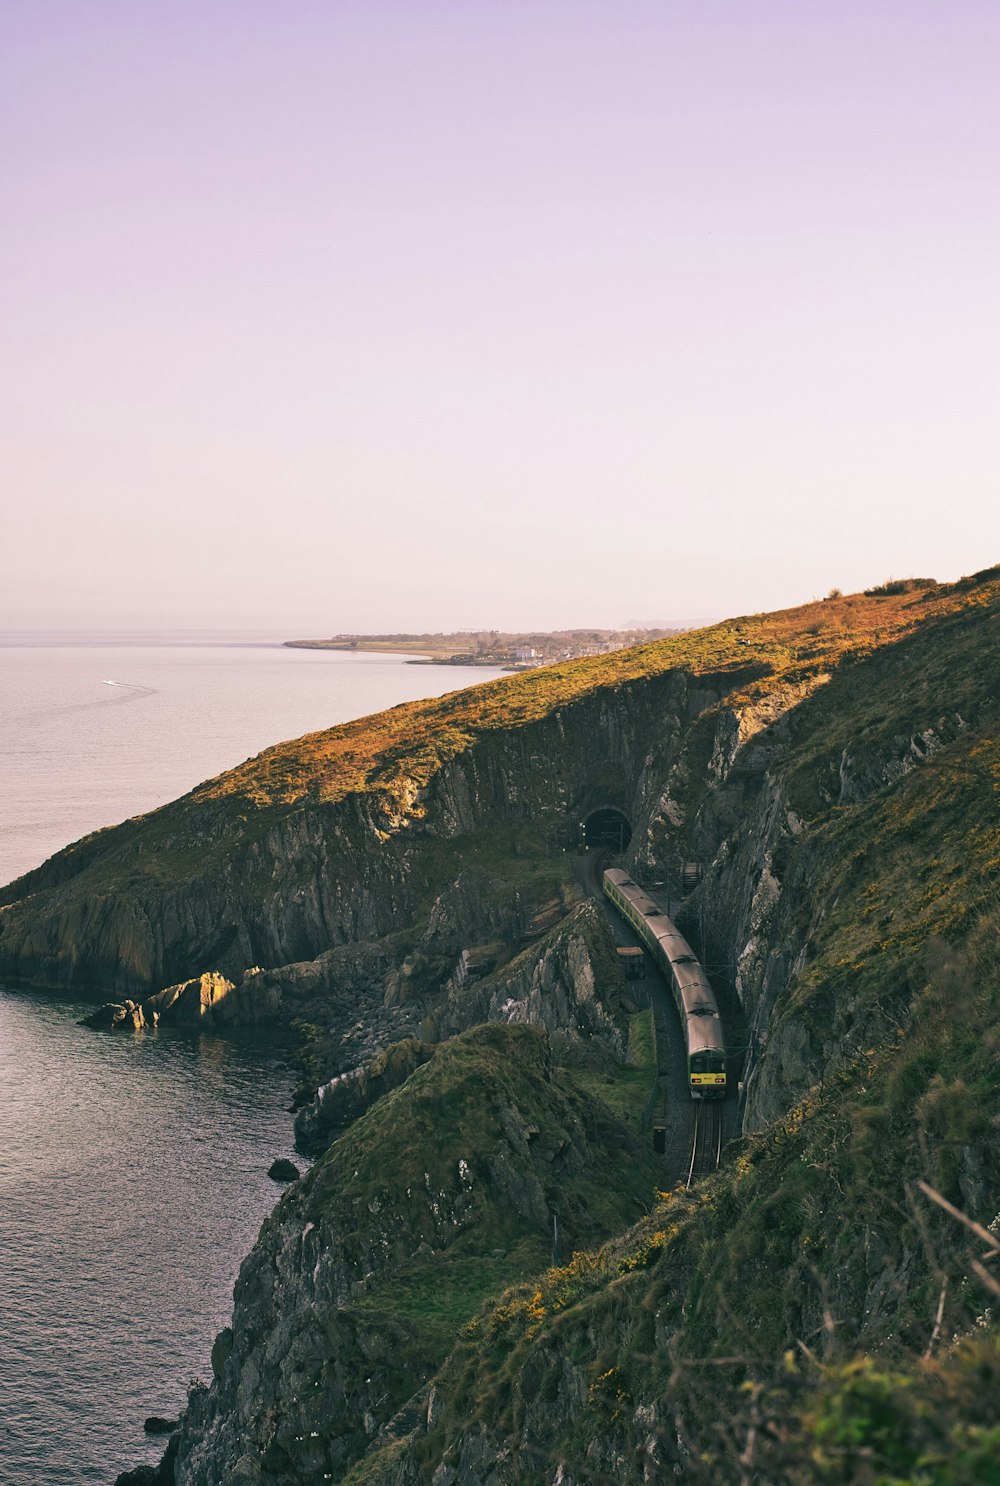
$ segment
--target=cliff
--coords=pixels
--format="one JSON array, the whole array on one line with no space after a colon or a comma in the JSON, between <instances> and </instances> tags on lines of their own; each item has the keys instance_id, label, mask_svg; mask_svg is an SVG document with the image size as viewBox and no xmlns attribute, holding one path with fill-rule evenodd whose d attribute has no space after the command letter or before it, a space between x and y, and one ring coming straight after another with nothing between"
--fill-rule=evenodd
<instances>
[{"instance_id":1,"label":"cliff","mask_svg":"<svg viewBox=\"0 0 1000 1486\"><path fill-rule=\"evenodd\" d=\"M775 724L838 672L870 652L966 606L989 582L968 590L930 586L907 593L836 600L777 615L751 616L651 646L506 679L441 699L414 704L276 747L157 812L85 838L0 893L0 974L12 982L119 992L135 999L214 970L237 983L247 970L302 966L335 949L375 943L405 931L431 981L442 986L452 967L426 961L451 956L492 936L516 943L570 875L561 853L579 840L579 823L598 805L616 806L633 822L640 859L663 862L685 852L707 860L743 806L730 790L717 806L705 799L745 756L758 733L773 741ZM467 909L469 879L475 879L475 924L461 920Z\"/></svg>"},{"instance_id":2,"label":"cliff","mask_svg":"<svg viewBox=\"0 0 1000 1486\"><path fill-rule=\"evenodd\" d=\"M337 1477L371 1447L403 1434L419 1398L465 1323L508 1278L537 1272L551 1256L554 1218L568 1247L597 1243L644 1206L655 1169L631 1130L553 1064L544 1031L526 1026L495 1025L450 1040L359 1118L280 1202L238 1278L232 1328L216 1349L217 1380L190 1399L175 1464L177 1481L215 1486L221 1481L293 1483Z\"/></svg>"},{"instance_id":3,"label":"cliff","mask_svg":"<svg viewBox=\"0 0 1000 1486\"><path fill-rule=\"evenodd\" d=\"M627 1063L630 1045L629 1013L637 1010L629 997L607 921L591 900L574 907L564 920L508 964L480 981L469 975L448 981L447 998L435 1019L425 1019L425 1028L436 1042L489 1021L530 1024L547 1030L553 1050L563 1061L589 1067ZM312 1099L296 1114L296 1142L305 1152L324 1148L380 1097L405 1082L414 1069L431 1056L432 1048L419 1040L409 1039L392 1043L369 1059L321 1084ZM329 1047L322 1061L332 1061Z\"/></svg>"},{"instance_id":4,"label":"cliff","mask_svg":"<svg viewBox=\"0 0 1000 1486\"><path fill-rule=\"evenodd\" d=\"M207 1012L297 1020L313 1086L331 1089L302 1120L322 1159L283 1199L244 1268L216 1382L194 1393L176 1447L176 1482L316 1479L473 1486L519 1481L644 1481L676 1469L683 1479L904 1480L970 1481L1000 1443L982 1400L999 1377L991 1237L1000 1207L999 814L1000 570L944 586L921 582L736 621L638 650L518 677L279 746L153 815L87 839L7 890L0 922L0 968L35 983L100 985L142 1001L216 971L233 986ZM649 1196L655 1179L614 1088L626 1086L630 1007L572 863L582 820L609 806L628 818L632 868L673 893L697 878L679 913L724 999L737 999L749 1029L740 1141L698 1191ZM419 1190L445 1215L438 1250L509 1220L529 1225L469 1254L476 1284L448 1280L426 1252L415 1302L406 1266L436 1239L407 1216ZM466 1300L423 1326L434 1275ZM437 1079L464 1090L432 1098L447 1139L419 1118L420 1100ZM552 1213L571 1214L561 1254L547 1253ZM483 1097L477 1112L460 1071L473 1056ZM495 1175L465 1194L458 1161ZM606 1076L611 1093L572 1121ZM646 1204L625 1181L617 1166L641 1175ZM539 1168L535 1144L567 1154Z\"/></svg>"}]
</instances>

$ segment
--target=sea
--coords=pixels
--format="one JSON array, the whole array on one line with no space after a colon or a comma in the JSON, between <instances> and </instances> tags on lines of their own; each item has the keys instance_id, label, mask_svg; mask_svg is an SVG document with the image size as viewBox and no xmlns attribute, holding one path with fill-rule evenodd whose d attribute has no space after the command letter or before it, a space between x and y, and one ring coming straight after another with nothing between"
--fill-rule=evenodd
<instances>
[{"instance_id":1,"label":"sea","mask_svg":"<svg viewBox=\"0 0 1000 1486\"><path fill-rule=\"evenodd\" d=\"M0 1481L5 1486L111 1486L120 1471L158 1459L164 1444L143 1432L146 1415L177 1416L191 1378L209 1378L211 1341L228 1320L238 1268L280 1192L266 1172L276 1156L293 1158L290 1102L295 1076L288 1049L271 1038L163 1030L122 1036L79 1026L88 1006L73 998L0 987ZM409 665L396 655L288 649L274 635L181 633L0 635L0 883L12 880L85 833L154 808L275 742L395 705L490 680L488 669Z\"/></svg>"}]
</instances>

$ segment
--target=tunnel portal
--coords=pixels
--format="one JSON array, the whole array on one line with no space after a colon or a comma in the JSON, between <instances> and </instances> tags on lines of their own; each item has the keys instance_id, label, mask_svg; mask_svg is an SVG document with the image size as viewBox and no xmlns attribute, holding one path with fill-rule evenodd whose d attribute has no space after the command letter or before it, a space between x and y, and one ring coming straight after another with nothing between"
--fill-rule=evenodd
<instances>
[{"instance_id":1,"label":"tunnel portal","mask_svg":"<svg viewBox=\"0 0 1000 1486\"><path fill-rule=\"evenodd\" d=\"M619 810L613 807L602 807L592 812L583 823L583 834L584 844L588 847L600 847L619 854L625 851L631 842L632 828L626 816Z\"/></svg>"}]
</instances>

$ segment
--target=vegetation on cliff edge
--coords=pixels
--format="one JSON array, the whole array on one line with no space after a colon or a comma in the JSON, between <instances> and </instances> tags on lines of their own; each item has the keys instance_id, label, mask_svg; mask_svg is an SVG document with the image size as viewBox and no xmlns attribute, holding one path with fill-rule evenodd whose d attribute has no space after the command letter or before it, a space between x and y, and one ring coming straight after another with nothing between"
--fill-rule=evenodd
<instances>
[{"instance_id":1,"label":"vegetation on cliff edge","mask_svg":"<svg viewBox=\"0 0 1000 1486\"><path fill-rule=\"evenodd\" d=\"M442 766L485 734L525 726L600 690L614 690L675 670L723 679L731 706L750 713L783 687L814 688L838 666L860 660L931 619L983 605L1000 590L1000 568L953 585L934 584L892 592L843 596L771 614L747 615L637 648L505 678L442 697L411 703L274 746L150 815L89 835L0 893L0 901L7 903L91 869L108 855L166 876L192 868L185 846L186 821L198 821L198 850L211 852L221 839L255 831L254 816L288 812L309 803L332 803L357 792L378 792L399 801L405 813L420 815L419 795Z\"/></svg>"}]
</instances>

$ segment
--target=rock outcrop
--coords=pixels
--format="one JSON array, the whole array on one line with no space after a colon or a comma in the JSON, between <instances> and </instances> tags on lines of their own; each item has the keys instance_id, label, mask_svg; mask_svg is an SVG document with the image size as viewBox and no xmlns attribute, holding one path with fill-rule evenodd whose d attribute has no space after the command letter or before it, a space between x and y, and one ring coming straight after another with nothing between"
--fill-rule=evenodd
<instances>
[{"instance_id":1,"label":"rock outcrop","mask_svg":"<svg viewBox=\"0 0 1000 1486\"><path fill-rule=\"evenodd\" d=\"M298 1167L291 1161L286 1158L277 1158L268 1169L268 1177L278 1183L289 1183L298 1179L301 1173Z\"/></svg>"},{"instance_id":2,"label":"rock outcrop","mask_svg":"<svg viewBox=\"0 0 1000 1486\"><path fill-rule=\"evenodd\" d=\"M217 972L206 972L187 981L168 987L148 998L142 1003L145 1020L181 1026L198 1026L226 1020L226 1004L236 988L232 982Z\"/></svg>"},{"instance_id":3,"label":"rock outcrop","mask_svg":"<svg viewBox=\"0 0 1000 1486\"><path fill-rule=\"evenodd\" d=\"M617 1062L626 1058L628 1046L626 1011L633 1008L605 917L592 901L577 905L560 924L502 968L481 980L466 972L446 983L446 999L439 1000L431 1021L437 1042L488 1021L523 1023L544 1028L558 1057ZM323 1149L364 1113L377 1100L407 1080L413 1071L434 1056L434 1047L416 1038L394 1042L371 1058L323 1083L296 1115L295 1129L298 1148L311 1154Z\"/></svg>"},{"instance_id":4,"label":"rock outcrop","mask_svg":"<svg viewBox=\"0 0 1000 1486\"><path fill-rule=\"evenodd\" d=\"M106 1003L80 1020L80 1025L102 1030L117 1031L141 1031L148 1025L142 1004L129 1000L118 1003Z\"/></svg>"},{"instance_id":5,"label":"rock outcrop","mask_svg":"<svg viewBox=\"0 0 1000 1486\"><path fill-rule=\"evenodd\" d=\"M245 974L239 988L218 972L210 971L157 992L141 1001L126 1000L120 1003L107 1003L83 1019L81 1024L99 1029L136 1031L156 1027L161 1024L185 1027L213 1026L265 1019L277 1011L281 1000L280 994L274 987L257 984L263 972L252 970Z\"/></svg>"},{"instance_id":6,"label":"rock outcrop","mask_svg":"<svg viewBox=\"0 0 1000 1486\"><path fill-rule=\"evenodd\" d=\"M366 1112L373 1103L405 1082L414 1071L433 1056L434 1048L411 1038L395 1044L349 1072L336 1076L319 1087L313 1100L298 1111L295 1121L296 1146L308 1153L322 1150Z\"/></svg>"},{"instance_id":7,"label":"rock outcrop","mask_svg":"<svg viewBox=\"0 0 1000 1486\"><path fill-rule=\"evenodd\" d=\"M402 1428L410 1401L422 1391L463 1323L493 1286L529 1273L551 1253L554 1214L569 1246L592 1244L636 1207L654 1171L629 1130L604 1107L556 1078L545 1032L525 1025L484 1027L449 1042L360 1118L283 1197L239 1275L231 1332L213 1355L214 1383L193 1391L182 1423L174 1468L176 1486L218 1486L219 1482L297 1486L308 1480L338 1479L375 1442Z\"/></svg>"},{"instance_id":8,"label":"rock outcrop","mask_svg":"<svg viewBox=\"0 0 1000 1486\"><path fill-rule=\"evenodd\" d=\"M486 1021L520 1022L544 1027L562 1057L581 1047L591 1051L600 1046L617 1060L626 1057L628 1043L626 1009L631 1003L606 918L596 904L588 900L572 910L542 941L527 948L509 963L478 983L453 985L439 1020L449 1034Z\"/></svg>"}]
</instances>

